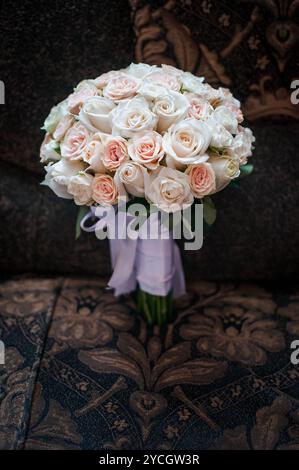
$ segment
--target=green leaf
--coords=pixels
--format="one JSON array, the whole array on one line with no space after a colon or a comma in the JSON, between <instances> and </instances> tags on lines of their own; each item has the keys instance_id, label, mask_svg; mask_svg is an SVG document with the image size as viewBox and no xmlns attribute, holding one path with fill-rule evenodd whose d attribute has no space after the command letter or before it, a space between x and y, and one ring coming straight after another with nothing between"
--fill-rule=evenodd
<instances>
[{"instance_id":1,"label":"green leaf","mask_svg":"<svg viewBox=\"0 0 299 470\"><path fill-rule=\"evenodd\" d=\"M240 174L239 178L247 176L251 174L254 168L252 164L247 164L245 165L241 165L240 168Z\"/></svg>"},{"instance_id":2,"label":"green leaf","mask_svg":"<svg viewBox=\"0 0 299 470\"><path fill-rule=\"evenodd\" d=\"M225 155L226 151L226 149L224 148L218 148L211 146L209 146L209 150L214 154L215 154L220 157L224 155Z\"/></svg>"},{"instance_id":3,"label":"green leaf","mask_svg":"<svg viewBox=\"0 0 299 470\"><path fill-rule=\"evenodd\" d=\"M76 240L80 237L81 231L80 223L83 218L87 213L89 211L89 207L85 206L79 206L76 220L75 231L75 236Z\"/></svg>"},{"instance_id":4,"label":"green leaf","mask_svg":"<svg viewBox=\"0 0 299 470\"><path fill-rule=\"evenodd\" d=\"M54 149L60 156L61 154L61 148L60 143L56 142L55 143Z\"/></svg>"},{"instance_id":5,"label":"green leaf","mask_svg":"<svg viewBox=\"0 0 299 470\"><path fill-rule=\"evenodd\" d=\"M204 220L207 224L211 226L215 221L216 219L216 214L217 212L214 204L211 198L209 197L205 197L203 200L203 216Z\"/></svg>"}]
</instances>

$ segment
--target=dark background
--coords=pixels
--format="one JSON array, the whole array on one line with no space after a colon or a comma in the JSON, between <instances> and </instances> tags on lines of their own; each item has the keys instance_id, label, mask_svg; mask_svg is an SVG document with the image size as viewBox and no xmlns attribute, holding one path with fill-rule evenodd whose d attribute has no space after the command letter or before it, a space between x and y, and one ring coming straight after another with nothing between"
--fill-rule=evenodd
<instances>
[{"instance_id":1,"label":"dark background","mask_svg":"<svg viewBox=\"0 0 299 470\"><path fill-rule=\"evenodd\" d=\"M153 63L168 62L194 72L203 71L211 83L225 85L229 78L232 92L244 102L247 117L256 137L256 148L252 161L256 171L236 189L229 188L214 197L219 217L200 252L183 252L187 275L204 279L233 280L293 281L299 277L299 210L298 107L283 108L281 99L289 88L291 79L298 78L298 11L279 8L267 10L266 2L215 2L212 11L205 10L209 2L196 2L192 10L186 2L171 2L163 2L91 1L47 1L1 2L0 22L1 42L0 78L6 85L6 104L0 107L1 152L0 157L0 270L2 275L26 273L75 274L91 273L106 276L110 271L108 244L97 240L92 234L84 234L75 242L76 208L72 202L57 198L48 188L39 185L43 178L43 169L39 161L39 147L43 137L40 128L51 107L64 98L81 79L95 77L106 71L126 66L135 59ZM269 75L265 109L253 86L255 82L261 84ZM248 31L230 54L224 52L233 38L238 38L247 27Z\"/></svg>"}]
</instances>

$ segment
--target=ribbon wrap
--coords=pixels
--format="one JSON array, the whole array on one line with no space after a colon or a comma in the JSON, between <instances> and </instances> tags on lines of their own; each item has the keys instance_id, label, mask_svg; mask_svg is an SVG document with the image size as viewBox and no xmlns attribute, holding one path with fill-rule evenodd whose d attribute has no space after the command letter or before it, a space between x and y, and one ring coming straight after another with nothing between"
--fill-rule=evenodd
<instances>
[{"instance_id":1,"label":"ribbon wrap","mask_svg":"<svg viewBox=\"0 0 299 470\"><path fill-rule=\"evenodd\" d=\"M141 226L138 231L131 227L137 218L125 212L120 211L116 212L113 207L107 208L101 206L92 207L88 214L83 218L80 224L82 230L90 232L102 232L106 228L109 241L113 273L108 283L109 287L114 289L116 296L134 291L138 284L142 290L153 295L166 296L172 288L174 297L178 297L186 293L183 268L179 249L166 227L161 224L158 213L151 214ZM92 226L87 224L96 218L98 219Z\"/></svg>"}]
</instances>

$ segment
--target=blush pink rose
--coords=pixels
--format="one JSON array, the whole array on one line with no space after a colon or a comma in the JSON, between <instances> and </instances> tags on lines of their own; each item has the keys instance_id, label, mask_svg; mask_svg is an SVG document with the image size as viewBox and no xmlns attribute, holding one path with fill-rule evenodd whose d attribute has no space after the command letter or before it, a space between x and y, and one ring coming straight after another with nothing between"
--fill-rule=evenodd
<instances>
[{"instance_id":1,"label":"blush pink rose","mask_svg":"<svg viewBox=\"0 0 299 470\"><path fill-rule=\"evenodd\" d=\"M205 120L210 116L213 111L213 107L210 105L211 104L199 96L195 94L186 94L186 96L190 104L188 111L188 115L190 118L194 118L198 120Z\"/></svg>"},{"instance_id":2,"label":"blush pink rose","mask_svg":"<svg viewBox=\"0 0 299 470\"><path fill-rule=\"evenodd\" d=\"M98 88L103 88L107 85L110 80L114 78L119 77L121 73L118 71L114 71L114 70L102 74L94 80L94 82Z\"/></svg>"},{"instance_id":3,"label":"blush pink rose","mask_svg":"<svg viewBox=\"0 0 299 470\"><path fill-rule=\"evenodd\" d=\"M156 84L157 85L162 86L168 89L179 92L181 87L181 82L179 81L179 77L173 73L164 71L155 71L146 76L147 80Z\"/></svg>"},{"instance_id":4,"label":"blush pink rose","mask_svg":"<svg viewBox=\"0 0 299 470\"><path fill-rule=\"evenodd\" d=\"M109 137L105 143L103 150L103 163L106 168L111 171L115 171L120 165L122 163L128 158L128 147L127 142L124 138L120 137Z\"/></svg>"},{"instance_id":5,"label":"blush pink rose","mask_svg":"<svg viewBox=\"0 0 299 470\"><path fill-rule=\"evenodd\" d=\"M241 109L233 103L225 103L226 107L235 114L236 117L239 124L243 122L244 118L243 114Z\"/></svg>"},{"instance_id":6,"label":"blush pink rose","mask_svg":"<svg viewBox=\"0 0 299 470\"><path fill-rule=\"evenodd\" d=\"M140 81L131 76L124 74L119 76L108 81L107 85L103 91L103 96L112 100L117 101L126 99L131 98L136 95Z\"/></svg>"},{"instance_id":7,"label":"blush pink rose","mask_svg":"<svg viewBox=\"0 0 299 470\"><path fill-rule=\"evenodd\" d=\"M130 139L128 149L130 158L136 162L142 164L149 169L153 170L158 167L160 162L164 155L164 151L162 145L162 136L158 133L154 131L146 131L141 133Z\"/></svg>"},{"instance_id":8,"label":"blush pink rose","mask_svg":"<svg viewBox=\"0 0 299 470\"><path fill-rule=\"evenodd\" d=\"M67 132L63 141L61 144L61 155L66 158L73 160L82 159L82 152L85 146L90 135L89 131L80 123L78 122L72 126Z\"/></svg>"},{"instance_id":9,"label":"blush pink rose","mask_svg":"<svg viewBox=\"0 0 299 470\"><path fill-rule=\"evenodd\" d=\"M58 141L61 141L64 137L69 128L74 124L74 118L72 115L68 114L61 118L53 134L54 139Z\"/></svg>"},{"instance_id":10,"label":"blush pink rose","mask_svg":"<svg viewBox=\"0 0 299 470\"><path fill-rule=\"evenodd\" d=\"M96 174L93 180L92 187L92 197L94 201L102 205L112 205L116 203L118 198L118 191L116 186L112 177L106 174Z\"/></svg>"},{"instance_id":11,"label":"blush pink rose","mask_svg":"<svg viewBox=\"0 0 299 470\"><path fill-rule=\"evenodd\" d=\"M70 112L77 115L85 101L94 96L98 95L98 90L94 82L88 81L82 81L77 87L73 93L68 97L68 101L67 106Z\"/></svg>"},{"instance_id":12,"label":"blush pink rose","mask_svg":"<svg viewBox=\"0 0 299 470\"><path fill-rule=\"evenodd\" d=\"M212 167L209 163L205 162L195 165L191 165L187 167L186 173L189 178L189 182L192 193L196 198L201 198L209 194L214 191L215 191L216 187L216 180L215 173Z\"/></svg>"},{"instance_id":13,"label":"blush pink rose","mask_svg":"<svg viewBox=\"0 0 299 470\"><path fill-rule=\"evenodd\" d=\"M105 173L105 167L103 163L103 152L104 144L103 142L105 134L97 133L91 135L87 141L85 146L82 150L81 156L84 161L89 164L89 168L93 170L96 173Z\"/></svg>"}]
</instances>

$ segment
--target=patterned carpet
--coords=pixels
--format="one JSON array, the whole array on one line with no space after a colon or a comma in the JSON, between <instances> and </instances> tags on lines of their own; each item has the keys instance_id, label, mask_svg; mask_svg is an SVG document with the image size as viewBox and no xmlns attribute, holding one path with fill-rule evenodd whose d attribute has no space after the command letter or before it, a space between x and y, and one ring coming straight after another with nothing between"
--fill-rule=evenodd
<instances>
[{"instance_id":1,"label":"patterned carpet","mask_svg":"<svg viewBox=\"0 0 299 470\"><path fill-rule=\"evenodd\" d=\"M290 361L292 339L299 339L299 292L293 289L271 290L255 285L238 285L201 282L192 285L187 296L177 305L178 313L175 322L161 329L154 327L151 331L136 314L134 301L128 297L117 301L105 287L105 283L97 279L62 278L10 280L0 284L0 337L6 345L6 366L0 366L0 449L182 449L299 449L299 366L293 366Z\"/></svg>"}]
</instances>

